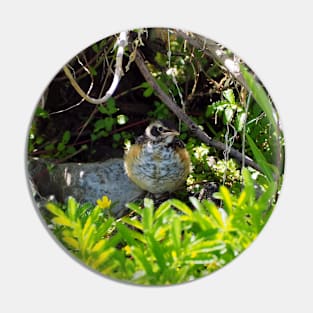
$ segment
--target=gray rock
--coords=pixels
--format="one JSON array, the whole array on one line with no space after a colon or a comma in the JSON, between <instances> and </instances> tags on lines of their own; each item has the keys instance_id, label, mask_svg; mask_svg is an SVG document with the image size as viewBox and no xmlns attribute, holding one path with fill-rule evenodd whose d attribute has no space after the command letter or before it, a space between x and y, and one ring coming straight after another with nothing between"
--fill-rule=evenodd
<instances>
[{"instance_id":1,"label":"gray rock","mask_svg":"<svg viewBox=\"0 0 313 313\"><path fill-rule=\"evenodd\" d=\"M55 198L59 202L64 203L69 196L73 197L79 202L90 202L95 204L97 199L101 198L105 195L109 197L115 204L112 209L112 213L117 217L122 216L127 211L125 204L139 198L144 192L129 180L125 173L123 159L115 158L103 162L89 163L72 163L54 164L41 159L33 159L29 161L28 167L31 183L31 189L37 193L41 199Z\"/></svg>"}]
</instances>

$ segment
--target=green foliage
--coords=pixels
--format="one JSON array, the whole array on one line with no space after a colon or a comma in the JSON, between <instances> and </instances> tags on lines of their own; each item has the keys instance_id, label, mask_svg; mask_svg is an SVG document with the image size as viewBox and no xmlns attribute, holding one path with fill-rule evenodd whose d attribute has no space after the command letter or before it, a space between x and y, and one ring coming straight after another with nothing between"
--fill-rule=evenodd
<instances>
[{"instance_id":1,"label":"green foliage","mask_svg":"<svg viewBox=\"0 0 313 313\"><path fill-rule=\"evenodd\" d=\"M92 132L91 137L92 141L95 141L99 139L99 138L108 137L113 128L117 123L117 118L113 115L118 112L118 108L116 106L115 100L112 98L110 98L105 105L99 105L98 107L98 111L103 114L104 117L96 120L94 124L93 134Z\"/></svg>"},{"instance_id":2,"label":"green foliage","mask_svg":"<svg viewBox=\"0 0 313 313\"><path fill-rule=\"evenodd\" d=\"M70 138L71 140L71 135L70 131L65 131L62 136L61 140L57 143L52 143L45 145L44 149L49 152L51 152L50 156L54 158L63 158L67 156L76 152L75 146L69 145Z\"/></svg>"},{"instance_id":3,"label":"green foliage","mask_svg":"<svg viewBox=\"0 0 313 313\"><path fill-rule=\"evenodd\" d=\"M169 110L166 105L160 102L156 101L154 103L154 108L152 111L148 112L148 116L154 119L169 119L171 115Z\"/></svg>"},{"instance_id":4,"label":"green foliage","mask_svg":"<svg viewBox=\"0 0 313 313\"><path fill-rule=\"evenodd\" d=\"M105 105L99 105L98 110L103 116L103 118L100 118L96 120L95 119L93 131L91 134L91 139L93 142L103 138L112 136L112 147L114 148L123 147L125 141L132 137L130 133L124 131L116 132L116 127L127 124L129 118L123 114L118 114L119 109L116 105L114 98L110 98Z\"/></svg>"},{"instance_id":5,"label":"green foliage","mask_svg":"<svg viewBox=\"0 0 313 313\"><path fill-rule=\"evenodd\" d=\"M255 77L248 71L246 67L242 66L241 67L241 71L251 92L257 103L265 113L267 118L274 127L276 127L277 123L275 119L276 112L273 110L273 106L266 92L259 82L258 83Z\"/></svg>"},{"instance_id":6,"label":"green foliage","mask_svg":"<svg viewBox=\"0 0 313 313\"><path fill-rule=\"evenodd\" d=\"M155 207L151 199L146 198L142 207L134 203L128 204L131 214L120 219L115 219L107 213L111 202L105 197L95 207L88 204L79 205L73 198L69 198L67 206L61 207L53 203L47 203L47 208L53 215L51 221L55 235L71 253L87 265L104 275L138 284L149 285L159 285L176 284L192 280L209 274L220 268L232 260L248 247L258 234L264 225L275 193L275 188L269 188L268 191L257 197L254 186L254 182L250 173L247 169L243 169L244 183L244 188L238 196L231 194L228 188L222 186L215 197L223 202L222 209L211 201L206 200L200 201L194 197L190 198L190 206L177 199L170 199Z\"/></svg>"},{"instance_id":7,"label":"green foliage","mask_svg":"<svg viewBox=\"0 0 313 313\"><path fill-rule=\"evenodd\" d=\"M48 112L40 107L37 107L35 113L35 117L39 117L45 119L47 119L49 116Z\"/></svg>"},{"instance_id":8,"label":"green foliage","mask_svg":"<svg viewBox=\"0 0 313 313\"><path fill-rule=\"evenodd\" d=\"M133 32L128 40L133 41L134 47L147 46L141 52L149 51L146 59L149 70L162 89L211 137L245 153L249 157L254 158L257 150L263 155L266 163L270 166L278 159L279 147L283 140L275 122L278 117L266 92L255 76L242 65L241 71L249 90L240 85L217 60L213 60L203 49L196 48L175 34L175 30L167 29L140 29ZM69 143L63 143L62 135L51 139L38 133L36 121L30 133L29 142L29 153L50 158L67 159L79 152L81 147L78 139L87 144L93 153L102 143L115 149L123 149L126 142L140 134L132 123L136 124L143 114L129 113L120 114L117 99L126 96L122 101L137 100L147 105L147 116L151 119L177 119L164 103L158 101L152 86L131 70L134 54L129 55L127 50L124 57L129 57L129 70L124 73L129 76L131 85L124 90L125 85L104 104L97 107L97 113L89 116L84 111L77 108L72 113L78 112L77 120L83 119L71 129L62 129L62 132L69 131L71 136ZM116 55L114 47L116 35L95 43L71 61L72 68L77 72L77 82L89 74L83 70L81 62L86 63L93 76L95 85L99 84L98 89L104 91L102 87L103 81L110 82L110 71L100 64L114 64ZM227 172L225 184L229 187L238 183L238 171L241 167L215 149L207 148L207 155L199 158L192 156L193 171L191 181L209 180L220 181L223 167ZM203 148L203 144L181 123L180 138L185 142L190 153ZM51 119L47 111L38 108L35 115L37 120ZM209 156L213 156L217 164L216 168L210 165ZM221 48L228 55L232 56L231 51ZM88 161L93 161L91 152L89 155ZM79 58L81 63L76 63ZM74 161L80 161L78 157Z\"/></svg>"},{"instance_id":9,"label":"green foliage","mask_svg":"<svg viewBox=\"0 0 313 313\"><path fill-rule=\"evenodd\" d=\"M241 103L236 101L234 91L231 89L226 89L222 94L224 99L220 101L217 101L207 107L207 110L205 115L209 118L213 116L215 117L215 124L217 117L221 117L224 125L229 124L234 121L235 128L238 132L242 131L246 118L246 114L244 108Z\"/></svg>"},{"instance_id":10,"label":"green foliage","mask_svg":"<svg viewBox=\"0 0 313 313\"><path fill-rule=\"evenodd\" d=\"M265 90L255 77L242 65L241 70L252 95L255 101L252 108L251 113L247 122L247 137L249 145L254 157L260 166L267 179L273 180L273 177L277 179L282 169L283 149L283 136L278 125L278 115L270 99ZM278 159L280 162L276 164Z\"/></svg>"},{"instance_id":11,"label":"green foliage","mask_svg":"<svg viewBox=\"0 0 313 313\"><path fill-rule=\"evenodd\" d=\"M37 123L33 122L32 123L29 133L28 148L28 152L30 153L35 150L43 144L45 140L44 137L39 134L38 135L36 124ZM34 116L35 119L48 119L49 115L48 112L40 107L36 108Z\"/></svg>"},{"instance_id":12,"label":"green foliage","mask_svg":"<svg viewBox=\"0 0 313 313\"><path fill-rule=\"evenodd\" d=\"M87 203L80 206L71 196L68 200L66 208L64 209L53 203L47 203L46 208L55 216L51 220L54 226L54 231L60 241L76 256L87 265L96 270L105 274L108 269L112 270L118 266L117 261L114 256L117 252L116 245L119 240L118 236L110 236L114 229L114 219L110 217L105 216L104 211L100 206L93 207Z\"/></svg>"},{"instance_id":13,"label":"green foliage","mask_svg":"<svg viewBox=\"0 0 313 313\"><path fill-rule=\"evenodd\" d=\"M97 53L101 51L105 46L107 44L107 40L105 39L102 40L92 45L92 50Z\"/></svg>"},{"instance_id":14,"label":"green foliage","mask_svg":"<svg viewBox=\"0 0 313 313\"><path fill-rule=\"evenodd\" d=\"M71 197L65 205L48 203L47 208L52 217L49 221L56 236L69 251L85 264L102 274L117 279L145 285L161 285L183 283L214 272L232 260L248 247L261 230L271 213L282 178L283 138L277 123L278 116L267 93L256 77L242 65L241 72L246 84L242 86L215 60L175 35L171 30L163 30L163 37L146 30L137 30L138 36L133 42L138 48L154 38L161 42L162 49L154 49L161 46L152 42L142 52L148 51L145 59L149 69L161 88L211 137L223 143L229 148L234 148L251 158L258 164L260 171L243 167L228 155L228 150L220 151L203 143L191 133L184 123L180 125L180 137L185 143L191 157L192 171L187 180L187 190L182 191L180 199L170 199L158 205L146 198L143 204L129 203L130 214L118 219L112 217L110 200L104 198L95 206L87 203L79 204ZM62 130L57 137L52 139L40 133L37 127L53 118L45 110L37 108L29 139L29 154L42 150L46 158L65 159L78 152L75 135L81 128L85 131L83 141L88 140L93 148L103 143L117 149L123 149L125 143L133 142L134 136L141 135L135 126L142 117L142 112L122 111L115 100L126 95L120 102L132 100L143 102L149 119L176 119L166 105L158 100L150 84L138 79L138 72L132 72L133 53L129 58L128 70L124 73L129 76L133 87L123 90L125 86L104 104L98 106L96 114L88 115L81 108L77 120L82 119L76 128ZM99 91L104 81L110 81L106 66L100 66L104 62L114 64L114 44L115 40L105 39L93 45L84 55L95 84L99 84ZM201 198L200 193L210 181L222 186L216 194ZM87 73L76 69L82 66L76 63L72 67L77 73L79 83ZM92 61L90 56L99 55Z\"/></svg>"},{"instance_id":15,"label":"green foliage","mask_svg":"<svg viewBox=\"0 0 313 313\"><path fill-rule=\"evenodd\" d=\"M76 153L76 148L72 145L70 143L71 136L71 132L68 130L65 131L58 142L46 142L44 137L37 134L36 130L34 125L33 125L30 132L28 144L28 148L29 152L33 152L42 147L45 152L46 152L45 156L49 158L60 159L65 157ZM39 117L43 118L42 116ZM82 148L85 149L85 147Z\"/></svg>"}]
</instances>

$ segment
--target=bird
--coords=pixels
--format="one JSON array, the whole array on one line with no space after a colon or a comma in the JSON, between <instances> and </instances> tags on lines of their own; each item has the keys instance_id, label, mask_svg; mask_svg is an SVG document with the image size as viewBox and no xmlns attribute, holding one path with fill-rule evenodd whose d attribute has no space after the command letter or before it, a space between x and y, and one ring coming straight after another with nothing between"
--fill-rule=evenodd
<instances>
[{"instance_id":1,"label":"bird","mask_svg":"<svg viewBox=\"0 0 313 313\"><path fill-rule=\"evenodd\" d=\"M164 121L158 120L150 123L142 135L138 137L133 145L125 152L124 161L124 165L126 173L130 180L142 189L157 197L165 193L172 193L182 186L190 173L191 163L189 154L185 147L183 141L178 138L179 132L171 125L169 121Z\"/></svg>"}]
</instances>

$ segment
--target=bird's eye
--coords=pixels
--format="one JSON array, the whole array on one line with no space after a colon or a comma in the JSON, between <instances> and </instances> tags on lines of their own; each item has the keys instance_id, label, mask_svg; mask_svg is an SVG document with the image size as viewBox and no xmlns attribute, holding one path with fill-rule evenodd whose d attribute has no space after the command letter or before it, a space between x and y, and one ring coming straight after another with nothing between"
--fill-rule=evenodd
<instances>
[{"instance_id":1,"label":"bird's eye","mask_svg":"<svg viewBox=\"0 0 313 313\"><path fill-rule=\"evenodd\" d=\"M161 132L165 129L161 126L159 126L158 129L159 132Z\"/></svg>"}]
</instances>

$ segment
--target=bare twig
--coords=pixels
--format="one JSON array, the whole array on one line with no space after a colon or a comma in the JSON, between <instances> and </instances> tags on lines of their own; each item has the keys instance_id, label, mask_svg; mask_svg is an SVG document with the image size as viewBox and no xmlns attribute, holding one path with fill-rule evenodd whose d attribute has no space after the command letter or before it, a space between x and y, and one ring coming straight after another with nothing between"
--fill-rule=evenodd
<instances>
[{"instance_id":1,"label":"bare twig","mask_svg":"<svg viewBox=\"0 0 313 313\"><path fill-rule=\"evenodd\" d=\"M80 96L86 101L92 104L103 104L112 96L116 89L118 85L122 75L122 63L123 59L124 49L127 44L127 32L121 32L117 44L118 48L116 58L116 63L114 77L110 87L106 93L103 97L98 99L90 97L82 90L72 75L67 65L63 67L64 72L70 81L73 87Z\"/></svg>"},{"instance_id":2,"label":"bare twig","mask_svg":"<svg viewBox=\"0 0 313 313\"><path fill-rule=\"evenodd\" d=\"M243 86L248 90L245 80L242 75L240 70L240 66L238 61L235 56L231 57L227 55L219 45L215 41L205 38L200 37L202 36L196 35L190 35L180 30L176 30L176 34L190 43L191 45L200 50L205 54L215 59L219 64L223 65L234 78Z\"/></svg>"},{"instance_id":3,"label":"bare twig","mask_svg":"<svg viewBox=\"0 0 313 313\"><path fill-rule=\"evenodd\" d=\"M94 84L94 80L93 77L90 72L88 68L83 64L79 58L78 56L77 59L78 62L86 72L89 76L90 75L91 82L87 92L86 94L88 97L92 89ZM63 113L70 110L75 108L79 106L80 104L84 102L85 99L83 97L79 102L65 109L64 109L49 113L49 115L53 115Z\"/></svg>"},{"instance_id":4,"label":"bare twig","mask_svg":"<svg viewBox=\"0 0 313 313\"><path fill-rule=\"evenodd\" d=\"M147 67L143 58L141 51L137 49L135 61L137 66L147 82L149 83L154 90L156 94L165 105L180 119L184 122L193 133L196 136L201 140L208 145L212 146L224 152L227 148L225 144L221 142L215 140L210 137L195 123L192 120L180 107L176 105L170 97L163 91L154 78ZM236 159L240 163L242 162L243 156L240 152L233 148L229 148L229 155ZM261 170L259 166L253 160L246 156L244 156L245 164L254 168L259 171Z\"/></svg>"},{"instance_id":5,"label":"bare twig","mask_svg":"<svg viewBox=\"0 0 313 313\"><path fill-rule=\"evenodd\" d=\"M103 61L105 54L106 56L106 51L100 50L89 60L88 61L86 64L87 67L93 66L94 69L96 69ZM81 80L82 79L89 74L87 73L81 73L85 70L83 68L79 68L74 74L74 77L76 74L77 80ZM60 76L58 74L58 77L54 78L54 81L61 82L65 80L68 80L68 77L66 75ZM111 50L113 47L112 43L114 38L113 37L109 37L107 47L107 51Z\"/></svg>"}]
</instances>

